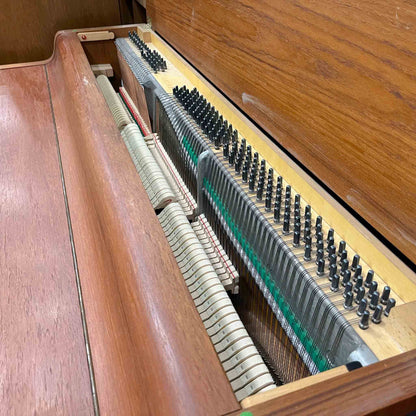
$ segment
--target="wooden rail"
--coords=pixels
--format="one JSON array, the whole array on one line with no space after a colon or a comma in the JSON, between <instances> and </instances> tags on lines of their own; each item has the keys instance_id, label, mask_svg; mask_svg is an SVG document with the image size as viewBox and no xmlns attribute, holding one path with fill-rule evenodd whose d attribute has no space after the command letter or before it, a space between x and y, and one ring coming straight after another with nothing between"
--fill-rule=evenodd
<instances>
[{"instance_id":1,"label":"wooden rail","mask_svg":"<svg viewBox=\"0 0 416 416\"><path fill-rule=\"evenodd\" d=\"M359 416L368 415L388 416L392 415L399 416L408 414L416 409L416 350L414 350L377 363L327 380L321 383L315 384L246 409L256 416L270 416L274 415L283 416L295 415L297 416L317 414L334 416L339 415ZM232 414L236 416L242 412L237 412Z\"/></svg>"}]
</instances>

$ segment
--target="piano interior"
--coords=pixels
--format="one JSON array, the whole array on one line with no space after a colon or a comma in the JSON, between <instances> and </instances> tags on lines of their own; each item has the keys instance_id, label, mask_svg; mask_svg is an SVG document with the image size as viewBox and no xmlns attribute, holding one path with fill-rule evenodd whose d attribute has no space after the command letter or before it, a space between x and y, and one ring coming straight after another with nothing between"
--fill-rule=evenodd
<instances>
[{"instance_id":1,"label":"piano interior","mask_svg":"<svg viewBox=\"0 0 416 416\"><path fill-rule=\"evenodd\" d=\"M61 32L56 36L54 57L42 64L52 107L66 213L74 258L83 332L88 355L88 379L91 384L93 412L107 414L239 414L245 409L255 414L307 413L322 408L330 414L404 414L414 410L416 390L408 376L415 364L416 278L412 264L370 226L338 199L332 191L279 145L279 141L241 110L204 76L204 68L195 68L148 24L135 25ZM3 68L2 83L10 75L37 68L24 66ZM376 382L377 398L364 386ZM390 385L389 363L396 359L393 377ZM325 403L310 405L317 397ZM256 100L247 94L242 101ZM253 73L253 82L263 74ZM403 385L412 384L403 394Z\"/></svg>"},{"instance_id":2,"label":"piano interior","mask_svg":"<svg viewBox=\"0 0 416 416\"><path fill-rule=\"evenodd\" d=\"M111 80L101 73L97 80L183 274L184 280L238 400L243 403L247 397L275 389L282 385L341 366L365 366L403 352L409 340L399 334L407 327L395 317L397 309L413 315L415 295L414 275L373 238L356 220L285 155L212 85L146 25L140 25L126 36L115 39L121 78Z\"/></svg>"}]
</instances>

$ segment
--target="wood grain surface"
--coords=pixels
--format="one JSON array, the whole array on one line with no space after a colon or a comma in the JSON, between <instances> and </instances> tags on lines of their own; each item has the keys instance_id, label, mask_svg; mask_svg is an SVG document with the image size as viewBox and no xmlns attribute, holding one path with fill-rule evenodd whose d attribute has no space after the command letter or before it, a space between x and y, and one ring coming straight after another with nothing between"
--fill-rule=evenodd
<instances>
[{"instance_id":1,"label":"wood grain surface","mask_svg":"<svg viewBox=\"0 0 416 416\"><path fill-rule=\"evenodd\" d=\"M135 104L147 127L151 129L151 123L149 117L149 111L148 111L146 99L143 87L140 84L130 68L124 59L119 51L117 51L117 55L119 63L123 81L123 85L131 98L134 104Z\"/></svg>"},{"instance_id":2,"label":"wood grain surface","mask_svg":"<svg viewBox=\"0 0 416 416\"><path fill-rule=\"evenodd\" d=\"M416 350L400 355L328 380L322 383L315 384L294 392L246 409L256 416L269 416L274 415L278 416L329 415L334 416L338 415L359 416L367 415L388 416L393 415L397 416L409 414L416 409ZM242 412L237 412L232 415L237 416Z\"/></svg>"},{"instance_id":3,"label":"wood grain surface","mask_svg":"<svg viewBox=\"0 0 416 416\"><path fill-rule=\"evenodd\" d=\"M93 415L93 405L79 303L58 161L56 140L44 65L0 71L0 237L0 415Z\"/></svg>"},{"instance_id":4,"label":"wood grain surface","mask_svg":"<svg viewBox=\"0 0 416 416\"><path fill-rule=\"evenodd\" d=\"M278 386L274 388L248 397L240 402L242 408L249 408L270 400L274 400L287 394L307 387L318 383L322 383L327 380L340 375L348 373L347 367L343 365L343 366L336 367L326 371L305 377L289 383Z\"/></svg>"},{"instance_id":5,"label":"wood grain surface","mask_svg":"<svg viewBox=\"0 0 416 416\"><path fill-rule=\"evenodd\" d=\"M114 71L114 78L111 79L114 87L117 88L121 85L121 80L122 76L119 61L117 55L117 49L113 41L103 40L105 41L83 42L82 46L86 55L90 65L97 64L111 64ZM110 30L115 36L115 38L120 37L127 37L129 31L136 30L137 26L135 25L125 25L121 26L105 28L100 28L78 29L77 32L82 31L93 31Z\"/></svg>"},{"instance_id":6,"label":"wood grain surface","mask_svg":"<svg viewBox=\"0 0 416 416\"><path fill-rule=\"evenodd\" d=\"M132 162L95 80L77 37L75 33L62 33L56 38L56 56L47 67L69 201L75 243L92 353L96 386L101 414L115 415L156 414L226 414L239 408L216 354L186 287L170 248Z\"/></svg>"},{"instance_id":7,"label":"wood grain surface","mask_svg":"<svg viewBox=\"0 0 416 416\"><path fill-rule=\"evenodd\" d=\"M5 1L1 3L0 22L1 31L0 42L0 64L42 60L51 56L53 51L53 42L55 33L59 30L96 26L114 25L122 23L120 16L119 4L118 0L73 0L69 1L61 0L47 0L43 1L23 0ZM123 3L127 0L119 0Z\"/></svg>"},{"instance_id":8,"label":"wood grain surface","mask_svg":"<svg viewBox=\"0 0 416 416\"><path fill-rule=\"evenodd\" d=\"M344 201L414 262L416 262L416 218L415 214L416 190L415 160L416 148L416 80L414 73L416 62L416 5L403 0L304 1L274 0L248 1L186 0L174 3L167 0L148 0L147 8L153 27L244 111L263 127L289 152L310 170Z\"/></svg>"}]
</instances>

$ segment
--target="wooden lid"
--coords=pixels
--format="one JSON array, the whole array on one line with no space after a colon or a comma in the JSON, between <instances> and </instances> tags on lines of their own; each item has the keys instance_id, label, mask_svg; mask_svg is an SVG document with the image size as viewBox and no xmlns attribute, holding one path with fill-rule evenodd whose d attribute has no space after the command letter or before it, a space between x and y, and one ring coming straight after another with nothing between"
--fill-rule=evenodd
<instances>
[{"instance_id":1,"label":"wooden lid","mask_svg":"<svg viewBox=\"0 0 416 416\"><path fill-rule=\"evenodd\" d=\"M385 2L378 0L374 3L362 2L345 5L328 1L316 2L307 6L283 1L270 1L267 6L256 3L249 7L242 2L219 2L211 0L195 3L190 0L172 3L166 0L152 0L147 6L154 30L158 32L192 63L226 95L270 134L291 154L414 263L416 260L416 218L414 206L416 195L415 155L416 151L416 80L413 73L416 63L416 7L400 0L393 8Z\"/></svg>"}]
</instances>

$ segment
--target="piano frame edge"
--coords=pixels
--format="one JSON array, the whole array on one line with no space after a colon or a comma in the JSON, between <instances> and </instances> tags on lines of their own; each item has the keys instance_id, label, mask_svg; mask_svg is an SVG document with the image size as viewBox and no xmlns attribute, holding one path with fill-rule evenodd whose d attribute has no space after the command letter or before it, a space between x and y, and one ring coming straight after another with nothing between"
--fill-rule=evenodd
<instances>
[{"instance_id":1,"label":"piano frame edge","mask_svg":"<svg viewBox=\"0 0 416 416\"><path fill-rule=\"evenodd\" d=\"M385 283L392 286L392 292L398 292L401 296L391 316L400 316L404 319L385 320L376 328L371 328L366 331L357 330L380 360L408 350L407 334L411 334L412 345L416 347L416 332L405 318L407 312L416 313L414 306L416 297L416 275L378 239L317 183L311 178L293 161L286 155L230 102L224 99L222 95L203 75L198 72L161 38L146 25L138 24L139 35L145 41L158 49L177 68L173 72L173 78L178 71L202 93L239 131L246 139L265 155L266 154L273 167L279 170L292 186L305 197L324 219L329 219L336 232L340 233L350 246L354 247L375 270L378 277L382 277ZM154 75L162 85L166 80L166 75L164 73ZM384 339L383 346L376 340L380 335ZM398 347L396 340L400 341ZM403 313L398 313L401 308Z\"/></svg>"},{"instance_id":2,"label":"piano frame edge","mask_svg":"<svg viewBox=\"0 0 416 416\"><path fill-rule=\"evenodd\" d=\"M275 154L287 164L290 178L297 177L305 184L298 187L304 190L305 186L320 196L319 205L323 208L322 204L328 204L329 210L329 216L339 216L344 218L338 230L342 229L347 234L351 234L351 229L355 230L348 242L354 241L358 247L365 248L369 245L375 249L371 253L374 263L380 261L386 265L384 258L388 260L405 279L403 294L408 294L409 288L411 295L408 299L412 305L413 310L416 305L416 277L412 270L407 266L326 191L303 171L297 164L286 155L266 136L262 132L240 113L238 109L228 101L222 106L216 104L225 101L223 97L210 82L155 33L149 30L147 25L139 24L134 26L127 27L127 31L134 28L145 37L145 41L154 43L163 53L170 60L190 77L199 90L203 92L207 99L216 105L225 117L230 120L236 116L252 131L242 129L243 136L253 140L253 132L262 141L254 140L256 147L262 149L263 154ZM325 396L329 394L326 388L328 380L335 381L336 385L349 382L350 373L346 373L346 367L342 366L330 371L306 378L281 387L247 398L240 403L243 408L258 414L272 414L279 409L276 405L284 399L290 400L291 406L297 407L297 403L301 401L304 393L321 391ZM380 371L385 368L388 374L393 373L398 366L402 365L403 355L409 356L416 356L416 349L381 361L377 365L377 370L373 370L373 365L359 370L359 376L354 376L358 381L353 383L358 395L361 380L371 374L369 383L376 383ZM413 406L413 398L405 397L397 393L389 402L381 400L388 408L387 412L402 406ZM124 28L117 36L126 36ZM380 411L373 406L375 410L371 410L369 414ZM361 414L362 408L358 406L356 411ZM403 377L397 377L397 380L403 382ZM240 410L232 415L240 414ZM352 410L348 407L343 410ZM332 405L332 401L327 402Z\"/></svg>"},{"instance_id":3,"label":"piano frame edge","mask_svg":"<svg viewBox=\"0 0 416 416\"><path fill-rule=\"evenodd\" d=\"M242 402L243 406L257 415L286 414L303 414L311 411L312 407L323 403L324 409L319 407L319 411L325 410L333 405L340 411L346 411L350 414L363 414L364 409L369 414L388 414L392 411L399 412L407 412L416 408L416 350L413 350L347 374L340 374L346 370L334 369L329 379L322 380L319 376L313 376L316 383L293 390L283 395L279 394L279 388L275 388L276 398L272 398L270 393L263 396L259 404L260 397ZM312 188L320 192L334 209L339 210L360 232L367 239L384 255L396 263L402 272L415 278L413 273L377 239L317 184L310 180L298 166L284 154L272 143L268 143L268 147L273 149L300 176L307 180ZM114 31L116 37L126 36L128 31L139 28L139 25L127 25L123 26L112 26L101 28L85 28L74 30L74 32L96 31L101 29ZM54 56L47 60L38 62L10 65L2 65L0 69L14 68L26 66L31 66L50 63ZM391 390L395 383L409 383L408 388ZM260 137L264 135L255 127L251 126ZM213 94L221 98L220 94L213 89ZM356 400L347 401L351 394ZM190 68L197 77L201 76L196 71ZM412 395L405 391L413 388ZM239 415L242 411L237 411L231 415ZM56 34L55 41L58 34L73 31L63 31ZM348 397L338 397L345 392ZM380 386L380 380L387 380ZM299 410L299 406L303 406L303 410ZM365 409L361 403L366 403Z\"/></svg>"},{"instance_id":4,"label":"piano frame edge","mask_svg":"<svg viewBox=\"0 0 416 416\"><path fill-rule=\"evenodd\" d=\"M369 266L390 285L389 277L385 278L383 276L395 276L390 278L396 280L392 286L398 287L397 279L399 279L400 289L395 291L405 302L416 300L416 274L375 236L339 203L320 185L312 178L249 120L240 111L237 107L224 97L208 79L194 68L177 52L145 24L138 24L137 27L139 36L146 36L145 41L150 42L166 57L174 64L176 68L188 78L198 89L220 112L223 116L237 128L242 136L257 149L262 156L267 155L268 162L290 183L295 190L303 196L312 207L323 217L324 221L329 219L336 233L340 234L357 253L364 253L363 257Z\"/></svg>"},{"instance_id":5,"label":"piano frame edge","mask_svg":"<svg viewBox=\"0 0 416 416\"><path fill-rule=\"evenodd\" d=\"M401 415L406 415L416 409L416 349L356 370L330 378L319 383L312 384L280 396L277 392L276 397L269 396L269 400L258 402L254 399L252 403L248 402L243 403L244 408L254 416L289 415L304 416L314 414L347 415L351 416L374 415L380 416ZM238 416L242 412L234 412L229 416Z\"/></svg>"}]
</instances>

